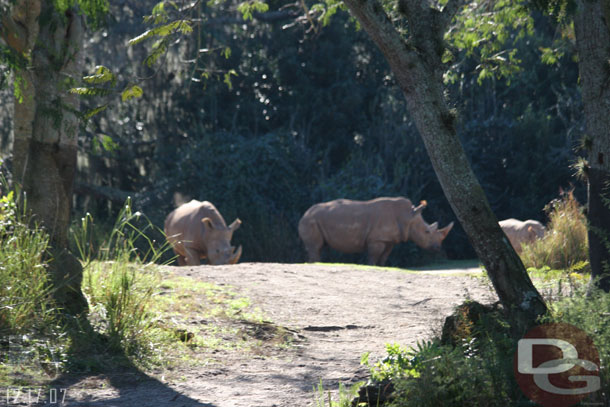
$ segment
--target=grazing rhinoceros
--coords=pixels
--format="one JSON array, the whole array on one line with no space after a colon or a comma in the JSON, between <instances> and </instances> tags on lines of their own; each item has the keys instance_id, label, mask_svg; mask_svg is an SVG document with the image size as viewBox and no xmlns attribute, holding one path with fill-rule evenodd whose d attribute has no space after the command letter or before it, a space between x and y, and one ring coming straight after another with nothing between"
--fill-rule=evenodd
<instances>
[{"instance_id":1,"label":"grazing rhinoceros","mask_svg":"<svg viewBox=\"0 0 610 407\"><path fill-rule=\"evenodd\" d=\"M346 253L368 252L368 262L372 265L384 265L394 245L407 240L411 240L424 249L440 250L441 244L453 226L453 222L443 229L438 230L438 222L428 225L420 215L426 204L424 200L419 207L414 207L410 200L402 197L390 198L383 197L368 201L356 201L341 199L314 205L305 212L298 225L298 231L307 251L309 262L320 261L320 251L325 243L335 250Z\"/></svg>"},{"instance_id":2,"label":"grazing rhinoceros","mask_svg":"<svg viewBox=\"0 0 610 407\"><path fill-rule=\"evenodd\" d=\"M235 264L239 260L242 250L241 246L236 250L231 244L231 239L234 231L242 224L238 218L228 227L221 215L212 203L206 201L202 202L193 200L180 206L169 214L165 221L164 230L168 241L173 248L180 266L187 265L200 265L200 259L207 258L210 264L214 265L225 264Z\"/></svg>"},{"instance_id":3,"label":"grazing rhinoceros","mask_svg":"<svg viewBox=\"0 0 610 407\"><path fill-rule=\"evenodd\" d=\"M512 218L498 222L508 238L511 244L517 253L521 253L523 243L531 243L538 239L542 238L546 229L540 222L533 220L522 221Z\"/></svg>"}]
</instances>

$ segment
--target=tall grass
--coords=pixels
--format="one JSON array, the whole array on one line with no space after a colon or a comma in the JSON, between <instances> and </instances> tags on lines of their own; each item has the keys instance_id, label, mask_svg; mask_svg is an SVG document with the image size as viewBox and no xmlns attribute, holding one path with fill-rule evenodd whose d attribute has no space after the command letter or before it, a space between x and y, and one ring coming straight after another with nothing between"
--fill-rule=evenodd
<instances>
[{"instance_id":1,"label":"tall grass","mask_svg":"<svg viewBox=\"0 0 610 407\"><path fill-rule=\"evenodd\" d=\"M154 263L158 261L168 247L166 243L159 244L147 237L146 231L155 227L142 213L133 211L130 200L128 200L121 211L108 238L100 243L95 241L94 221L89 214L82 218L80 226L74 230L75 243L84 265L83 291L88 298L91 309L91 320L95 328L107 337L108 344L111 350L124 352L126 356L135 361L145 359L154 350L158 332L154 327L155 319L154 315L150 310L153 296L160 283L161 277Z\"/></svg>"},{"instance_id":2,"label":"tall grass","mask_svg":"<svg viewBox=\"0 0 610 407\"><path fill-rule=\"evenodd\" d=\"M25 386L43 383L56 373L64 361L68 344L60 314L53 299L51 281L47 272L46 253L49 243L49 238L45 231L35 226L30 225L30 220L16 200L14 191L0 197L0 387ZM0 179L0 186L6 184Z\"/></svg>"},{"instance_id":3,"label":"tall grass","mask_svg":"<svg viewBox=\"0 0 610 407\"><path fill-rule=\"evenodd\" d=\"M521 254L522 261L527 268L532 267L539 269L544 267L567 270L574 269L582 269L588 259L588 243L586 218L581 207L571 191L562 194L561 198L553 201L545 208L549 219L545 236L531 244L525 245Z\"/></svg>"},{"instance_id":4,"label":"tall grass","mask_svg":"<svg viewBox=\"0 0 610 407\"><path fill-rule=\"evenodd\" d=\"M55 324L55 307L52 299L50 282L46 269L46 264L43 257L49 242L48 235L41 229L34 227L30 228L25 215L19 212L14 197L15 193L11 192L0 198L0 337L11 335L28 333L34 331L44 331L48 327Z\"/></svg>"}]
</instances>

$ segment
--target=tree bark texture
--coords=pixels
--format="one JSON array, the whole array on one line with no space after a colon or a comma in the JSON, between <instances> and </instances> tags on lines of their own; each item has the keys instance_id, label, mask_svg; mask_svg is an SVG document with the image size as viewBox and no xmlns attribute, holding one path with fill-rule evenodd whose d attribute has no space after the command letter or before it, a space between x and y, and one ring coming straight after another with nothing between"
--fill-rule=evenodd
<instances>
[{"instance_id":1,"label":"tree bark texture","mask_svg":"<svg viewBox=\"0 0 610 407\"><path fill-rule=\"evenodd\" d=\"M453 210L485 267L500 300L512 321L514 336L521 336L527 329L535 324L537 318L547 312L546 304L533 285L520 259L499 226L482 188L472 170L455 128L455 113L451 112L446 103L442 78L444 68L441 57L445 49L443 35L462 2L450 0L442 11L432 9L426 1L416 0L400 0L399 8L408 21L409 35L405 40L398 32L377 0L344 0L345 4L384 54L405 96L409 110L416 124L443 190Z\"/></svg>"},{"instance_id":2,"label":"tree bark texture","mask_svg":"<svg viewBox=\"0 0 610 407\"><path fill-rule=\"evenodd\" d=\"M21 93L21 99L15 101L13 159L13 180L23 193L28 211L32 213L32 221L46 229L50 236L50 258L49 269L54 285L55 296L60 306L72 313L78 313L86 309L86 302L80 288L82 277L82 266L67 250L73 185L76 169L77 138L79 129L79 121L76 113L79 108L79 97L68 92L82 72L83 60L82 53L84 33L84 20L76 8L69 8L63 15L55 9L53 2L40 0L20 0L15 3L10 14L2 17L2 37L13 50L25 56L29 65L16 72L16 85Z\"/></svg>"},{"instance_id":3,"label":"tree bark texture","mask_svg":"<svg viewBox=\"0 0 610 407\"><path fill-rule=\"evenodd\" d=\"M587 213L588 223L589 254L592 273L592 287L596 285L607 292L610 292L610 0L587 0L578 2L578 8L574 21L576 40L579 57L579 70L587 131L584 145L588 150L588 209Z\"/></svg>"}]
</instances>

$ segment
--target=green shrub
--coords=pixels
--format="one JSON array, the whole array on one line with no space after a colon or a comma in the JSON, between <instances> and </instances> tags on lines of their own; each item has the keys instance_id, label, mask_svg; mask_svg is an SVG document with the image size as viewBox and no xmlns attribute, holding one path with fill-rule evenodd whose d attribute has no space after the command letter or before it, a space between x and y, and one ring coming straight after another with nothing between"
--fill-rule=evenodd
<instances>
[{"instance_id":1,"label":"green shrub","mask_svg":"<svg viewBox=\"0 0 610 407\"><path fill-rule=\"evenodd\" d=\"M64 363L66 352L69 342L65 335L65 329L59 318L60 314L52 297L52 289L45 258L49 240L48 235L41 229L34 226L28 226L28 217L18 209L14 192L10 192L0 198L0 382L0 386L30 386L42 383L52 377Z\"/></svg>"},{"instance_id":2,"label":"green shrub","mask_svg":"<svg viewBox=\"0 0 610 407\"><path fill-rule=\"evenodd\" d=\"M12 191L0 199L0 282L0 337L12 334L21 334L43 330L56 322L53 313L55 309L51 295L50 283L43 256L48 246L48 236L41 229L28 227L26 219L18 210Z\"/></svg>"},{"instance_id":3,"label":"green shrub","mask_svg":"<svg viewBox=\"0 0 610 407\"><path fill-rule=\"evenodd\" d=\"M147 363L149 358L157 347L159 341L165 334L154 326L154 313L150 312L153 296L161 281L160 275L153 263L159 260L168 246L164 243L159 245L147 237L146 231L155 227L140 212L133 212L130 200L128 200L120 213L109 237L99 247L93 239L96 234L92 231L93 223L90 215L83 217L81 226L73 232L80 255L85 264L83 283L83 291L87 297L91 308L90 316L93 326L105 336L111 351L122 352L134 362L140 364Z\"/></svg>"},{"instance_id":4,"label":"green shrub","mask_svg":"<svg viewBox=\"0 0 610 407\"><path fill-rule=\"evenodd\" d=\"M552 269L561 269L568 270L577 267L581 270L583 262L588 261L588 244L586 218L578 202L571 191L563 194L562 198L551 202L545 209L549 219L545 236L531 244L524 246L521 256L525 266L540 269L546 266Z\"/></svg>"},{"instance_id":5,"label":"green shrub","mask_svg":"<svg viewBox=\"0 0 610 407\"><path fill-rule=\"evenodd\" d=\"M586 286L582 285L572 296L565 297L550 304L551 312L542 322L549 323L565 323L573 325L582 330L592 339L598 351L601 362L600 371L602 397L605 403L599 403L607 406L610 401L610 374L608 363L610 359L610 321L609 317L610 303L610 295L600 290L596 290L588 295L586 293Z\"/></svg>"}]
</instances>

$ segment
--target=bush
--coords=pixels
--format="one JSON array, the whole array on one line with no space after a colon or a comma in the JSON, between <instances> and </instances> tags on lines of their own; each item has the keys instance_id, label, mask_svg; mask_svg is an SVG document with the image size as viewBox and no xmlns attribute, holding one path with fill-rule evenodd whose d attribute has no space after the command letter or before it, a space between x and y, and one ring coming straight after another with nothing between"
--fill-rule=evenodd
<instances>
[{"instance_id":1,"label":"bush","mask_svg":"<svg viewBox=\"0 0 610 407\"><path fill-rule=\"evenodd\" d=\"M577 268L582 270L583 262L588 262L588 243L586 218L579 203L573 196L573 191L562 193L562 197L549 203L545 209L549 219L545 236L531 244L524 246L521 256L526 268L533 267L539 269L545 266L555 269L561 269L568 270Z\"/></svg>"},{"instance_id":2,"label":"bush","mask_svg":"<svg viewBox=\"0 0 610 407\"><path fill-rule=\"evenodd\" d=\"M457 307L450 325L452 336L451 341L444 341L438 338L420 343L415 347L402 347L398 345L387 345L387 357L371 367L365 354L363 361L371 370L371 378L376 383L391 383L394 389L390 402L381 405L394 407L427 406L529 406L534 405L522 393L515 381L513 359L517 344L510 336L507 323L500 310L474 303L467 302ZM601 391L592 395L588 401L601 405L607 405L610 400L610 375L608 371L608 361L610 357L610 323L607 316L610 305L610 296L600 290L587 297L585 285L574 289L570 295L550 303L550 312L539 323L568 323L584 331L593 341L599 353L600 361ZM357 406L372 406L377 404L365 403Z\"/></svg>"},{"instance_id":3,"label":"bush","mask_svg":"<svg viewBox=\"0 0 610 407\"><path fill-rule=\"evenodd\" d=\"M85 216L82 220L82 224L74 233L81 258L85 262L83 284L83 291L87 297L91 308L90 318L95 328L105 335L111 352L122 352L133 361L141 365L148 362L152 353L157 347L156 341L165 334L154 327L154 313L150 312L153 294L160 283L160 276L153 263L158 261L168 247L165 243L159 245L147 237L146 232L154 227L141 212L132 212L131 200L128 200L119 215L110 236L99 246L91 239L95 236L90 215Z\"/></svg>"},{"instance_id":4,"label":"bush","mask_svg":"<svg viewBox=\"0 0 610 407\"><path fill-rule=\"evenodd\" d=\"M418 343L416 347L402 347L398 345L387 345L387 357L371 367L365 357L364 363L371 368L371 376L376 382L391 381L394 387L392 401L387 405L396 407L425 406L502 406L526 403L517 386L513 374L513 364L514 341L509 337L507 325L502 316L501 311L493 307L488 307L472 302L468 302L458 307L454 316L454 321L459 321L459 330L452 329L451 341L444 341L439 338Z\"/></svg>"},{"instance_id":5,"label":"bush","mask_svg":"<svg viewBox=\"0 0 610 407\"><path fill-rule=\"evenodd\" d=\"M0 337L12 334L21 334L43 330L54 323L54 317L53 313L55 309L51 295L50 283L43 256L48 246L48 236L41 229L28 227L25 217L18 213L17 206L12 192L0 199L0 265L0 282Z\"/></svg>"},{"instance_id":6,"label":"bush","mask_svg":"<svg viewBox=\"0 0 610 407\"><path fill-rule=\"evenodd\" d=\"M64 363L68 343L64 327L60 319L60 310L56 308L52 295L51 281L47 272L46 252L48 247L49 237L42 229L28 226L29 220L18 208L13 191L0 198L0 282L0 361L0 383L7 386L35 385L49 379Z\"/></svg>"},{"instance_id":7,"label":"bush","mask_svg":"<svg viewBox=\"0 0 610 407\"><path fill-rule=\"evenodd\" d=\"M610 401L610 373L608 369L608 361L610 361L610 320L607 315L610 308L610 296L601 289L586 295L586 288L584 284L570 296L563 298L550 304L551 312L542 322L549 323L565 323L573 325L582 330L592 339L598 351L601 362L600 370L601 388L600 400L595 400L596 402L605 401L599 405L607 405Z\"/></svg>"}]
</instances>

